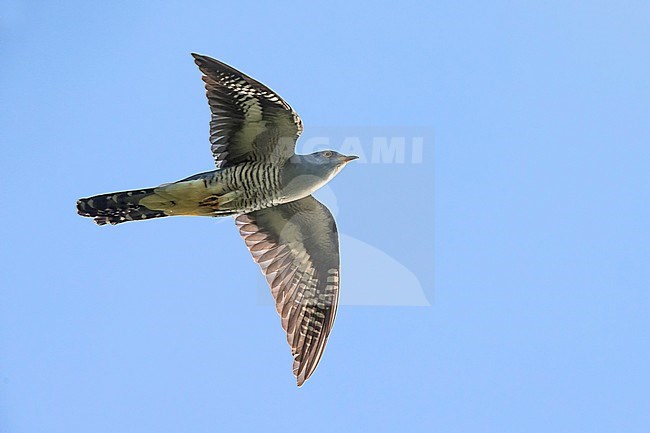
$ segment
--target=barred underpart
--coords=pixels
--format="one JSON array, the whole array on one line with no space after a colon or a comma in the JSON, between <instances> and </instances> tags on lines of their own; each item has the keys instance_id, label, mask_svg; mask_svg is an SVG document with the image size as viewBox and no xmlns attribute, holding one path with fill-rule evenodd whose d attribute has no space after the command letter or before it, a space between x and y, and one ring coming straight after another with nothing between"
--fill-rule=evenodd
<instances>
[{"instance_id":1,"label":"barred underpart","mask_svg":"<svg viewBox=\"0 0 650 433\"><path fill-rule=\"evenodd\" d=\"M225 191L234 191L238 192L238 199L231 204L232 208L240 213L245 213L279 204L279 194L281 190L281 168L275 164L257 163L243 163L217 172L212 180L216 184L220 184Z\"/></svg>"}]
</instances>

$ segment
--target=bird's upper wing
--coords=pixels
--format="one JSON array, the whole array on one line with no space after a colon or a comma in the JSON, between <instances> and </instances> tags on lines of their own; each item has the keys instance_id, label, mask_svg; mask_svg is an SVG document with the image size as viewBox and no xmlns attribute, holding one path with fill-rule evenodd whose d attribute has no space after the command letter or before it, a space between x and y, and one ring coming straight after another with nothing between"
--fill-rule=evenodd
<instances>
[{"instance_id":1,"label":"bird's upper wing","mask_svg":"<svg viewBox=\"0 0 650 433\"><path fill-rule=\"evenodd\" d=\"M296 201L238 216L235 221L254 259L260 266L269 284L294 357L293 370L299 387L313 373L322 355L336 315L339 289L339 243L336 225L330 210L311 196Z\"/></svg>"},{"instance_id":2,"label":"bird's upper wing","mask_svg":"<svg viewBox=\"0 0 650 433\"><path fill-rule=\"evenodd\" d=\"M302 131L302 121L296 112L279 96L263 84L227 65L212 58L193 53L195 61L203 75L207 96L211 111L210 134L211 149L218 169L220 169L246 161L281 161L293 156L296 141Z\"/></svg>"}]
</instances>

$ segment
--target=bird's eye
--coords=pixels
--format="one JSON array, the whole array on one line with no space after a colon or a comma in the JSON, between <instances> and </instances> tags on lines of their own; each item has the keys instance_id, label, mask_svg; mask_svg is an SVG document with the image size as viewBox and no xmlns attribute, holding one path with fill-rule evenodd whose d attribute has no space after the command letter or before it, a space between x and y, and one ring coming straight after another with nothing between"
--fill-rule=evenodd
<instances>
[{"instance_id":1,"label":"bird's eye","mask_svg":"<svg viewBox=\"0 0 650 433\"><path fill-rule=\"evenodd\" d=\"M325 151L323 154L324 157L329 158L333 155L333 152L329 151Z\"/></svg>"}]
</instances>

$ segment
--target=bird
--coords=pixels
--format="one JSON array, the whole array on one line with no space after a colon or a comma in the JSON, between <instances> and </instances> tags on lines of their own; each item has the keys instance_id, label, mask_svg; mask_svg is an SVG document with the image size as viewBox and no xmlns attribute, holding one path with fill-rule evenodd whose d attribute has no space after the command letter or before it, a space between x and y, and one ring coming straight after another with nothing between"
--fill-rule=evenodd
<instances>
[{"instance_id":1,"label":"bird","mask_svg":"<svg viewBox=\"0 0 650 433\"><path fill-rule=\"evenodd\" d=\"M172 216L233 217L238 230L253 258L258 264L270 288L293 358L292 370L299 388L311 376L321 359L336 316L339 298L340 276L339 242L337 225L329 209L311 195L341 171L343 167L359 157L326 150L305 154L295 154L296 143L303 130L302 119L278 94L263 84L219 60L192 52L193 58L201 73L211 113L209 139L216 169L155 187L97 195L80 199L76 202L78 215L92 218L97 225L115 224Z\"/></svg>"}]
</instances>

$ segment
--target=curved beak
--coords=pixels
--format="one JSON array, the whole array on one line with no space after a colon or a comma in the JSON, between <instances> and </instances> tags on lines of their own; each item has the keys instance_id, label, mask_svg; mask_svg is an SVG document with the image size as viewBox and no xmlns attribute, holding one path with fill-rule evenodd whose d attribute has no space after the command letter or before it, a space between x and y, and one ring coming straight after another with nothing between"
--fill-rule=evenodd
<instances>
[{"instance_id":1,"label":"curved beak","mask_svg":"<svg viewBox=\"0 0 650 433\"><path fill-rule=\"evenodd\" d=\"M359 158L358 156L347 156L343 158L343 161L346 163Z\"/></svg>"}]
</instances>

